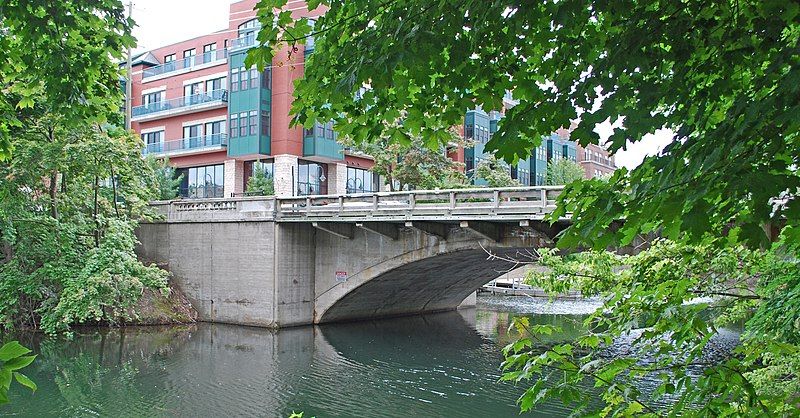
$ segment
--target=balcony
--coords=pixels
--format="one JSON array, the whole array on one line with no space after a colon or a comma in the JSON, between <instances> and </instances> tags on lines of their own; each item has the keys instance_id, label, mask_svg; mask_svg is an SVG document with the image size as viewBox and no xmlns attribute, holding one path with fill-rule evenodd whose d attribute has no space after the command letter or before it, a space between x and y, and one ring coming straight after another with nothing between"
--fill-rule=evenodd
<instances>
[{"instance_id":1,"label":"balcony","mask_svg":"<svg viewBox=\"0 0 800 418\"><path fill-rule=\"evenodd\" d=\"M145 82L160 76L169 75L175 75L175 73L181 73L225 63L228 56L228 49L223 49L206 52L200 55L180 59L149 68L143 69L142 81Z\"/></svg>"},{"instance_id":2,"label":"balcony","mask_svg":"<svg viewBox=\"0 0 800 418\"><path fill-rule=\"evenodd\" d=\"M257 40L257 33L252 33L245 36L240 37L232 40L230 45L231 45L229 49L230 51L242 49L249 48L255 45Z\"/></svg>"},{"instance_id":3,"label":"balcony","mask_svg":"<svg viewBox=\"0 0 800 418\"><path fill-rule=\"evenodd\" d=\"M144 155L157 155L161 156L190 153L202 150L213 150L222 149L227 146L227 134L218 133L199 137L187 138L172 140L160 143L147 144L143 152Z\"/></svg>"},{"instance_id":4,"label":"balcony","mask_svg":"<svg viewBox=\"0 0 800 418\"><path fill-rule=\"evenodd\" d=\"M228 92L225 88L208 92L200 93L168 100L155 102L133 108L131 121L144 121L179 115L196 111L205 110L226 106L228 101Z\"/></svg>"}]
</instances>

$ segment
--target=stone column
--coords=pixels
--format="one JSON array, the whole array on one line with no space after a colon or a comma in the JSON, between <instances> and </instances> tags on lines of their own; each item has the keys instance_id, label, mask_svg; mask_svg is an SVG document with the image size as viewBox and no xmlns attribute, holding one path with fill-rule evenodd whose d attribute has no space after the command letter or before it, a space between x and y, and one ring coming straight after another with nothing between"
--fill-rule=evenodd
<instances>
[{"instance_id":1,"label":"stone column","mask_svg":"<svg viewBox=\"0 0 800 418\"><path fill-rule=\"evenodd\" d=\"M328 166L328 178L327 182L328 186L328 194L346 194L347 188L347 165L342 163L330 163Z\"/></svg>"},{"instance_id":2,"label":"stone column","mask_svg":"<svg viewBox=\"0 0 800 418\"><path fill-rule=\"evenodd\" d=\"M230 197L234 194L239 194L244 192L244 162L233 159L224 160L224 197Z\"/></svg>"},{"instance_id":3,"label":"stone column","mask_svg":"<svg viewBox=\"0 0 800 418\"><path fill-rule=\"evenodd\" d=\"M298 167L298 157L294 155L284 154L274 156L274 179L275 195L279 197L292 196L296 194L297 175Z\"/></svg>"}]
</instances>

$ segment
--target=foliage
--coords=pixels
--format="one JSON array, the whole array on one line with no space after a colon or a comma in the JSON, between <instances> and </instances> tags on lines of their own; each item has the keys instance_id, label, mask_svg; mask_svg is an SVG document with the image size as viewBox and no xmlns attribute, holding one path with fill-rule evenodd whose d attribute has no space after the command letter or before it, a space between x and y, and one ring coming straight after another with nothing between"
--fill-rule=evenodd
<instances>
[{"instance_id":1,"label":"foliage","mask_svg":"<svg viewBox=\"0 0 800 418\"><path fill-rule=\"evenodd\" d=\"M582 166L576 162L565 158L552 159L547 165L547 178L546 180L548 185L565 185L584 178L584 170Z\"/></svg>"},{"instance_id":2,"label":"foliage","mask_svg":"<svg viewBox=\"0 0 800 418\"><path fill-rule=\"evenodd\" d=\"M275 194L274 181L272 177L264 170L254 169L254 171L247 183L246 192L248 195L261 196L271 196Z\"/></svg>"},{"instance_id":3,"label":"foliage","mask_svg":"<svg viewBox=\"0 0 800 418\"><path fill-rule=\"evenodd\" d=\"M133 22L124 16L124 9L121 0L67 0L56 2L45 0L5 0L0 7L0 77L4 87L0 93L0 160L8 157L12 148L12 129L19 127L25 122L19 118L16 109L31 108L35 105L48 107L54 112L73 122L100 123L109 118L118 117L122 99L118 61L127 47L132 46L134 41L130 34Z\"/></svg>"},{"instance_id":4,"label":"foliage","mask_svg":"<svg viewBox=\"0 0 800 418\"><path fill-rule=\"evenodd\" d=\"M493 155L480 161L477 166L474 173L474 178L484 179L489 187L507 187L520 186L519 182L511 177L510 168L504 161L498 161Z\"/></svg>"},{"instance_id":5,"label":"foliage","mask_svg":"<svg viewBox=\"0 0 800 418\"><path fill-rule=\"evenodd\" d=\"M664 127L677 133L665 150L631 170L619 169L607 180L589 180L568 184L551 219L571 218L571 226L559 237L558 246L601 249L633 242L639 234L655 232L680 244L655 246L654 251L625 263L635 263L626 273L604 272L605 277L627 280L588 282L577 287L605 295L609 316L594 315L607 331L596 331L608 339L633 326L632 319L648 309L638 347L652 346L656 365L678 349L676 361L696 362L705 340L713 335L713 324L698 318L706 306L680 304L694 291L704 292L726 274L737 280L736 257L751 271L758 300L731 296L729 316L755 311L748 323L748 334L736 354L691 380L678 367L658 391L677 393L681 400L672 409L699 416L720 413L765 415L783 399L790 409L798 404L785 393L796 387L790 357L795 349L788 324L797 319L797 266L785 260L798 260L800 237L800 176L795 168L800 164L800 52L800 7L795 1L775 0L650 2L646 1L605 2L582 0L527 2L470 0L450 1L409 0L404 2L324 0L308 1L310 10L324 4L329 10L311 26L309 19L292 20L290 10L281 10L273 21L273 8L283 9L287 0L260 0L262 47L250 51L248 62L269 65L275 50L282 54L312 35L316 43L297 88L293 110L299 123L309 126L315 119L335 120L338 131L359 143L383 136L399 144L419 135L425 144L444 144L443 130L460 123L466 108L500 109L506 90L520 103L507 111L486 149L509 162L528 155L542 137L577 119L577 127L570 134L583 145L600 142L594 127L603 120L624 122L609 139L612 153ZM577 383L590 373L606 391L609 413L630 414L646 412L629 380L651 367L628 358L588 363L578 351L589 349L591 354L608 341L591 336L540 354L514 355L528 344L524 338L510 352L509 365L520 379L557 371L560 384L551 390L538 380L523 399L524 410L539 396L563 395L566 400L581 398ZM769 246L766 224L783 226L784 255L742 250ZM671 271L717 272L682 280ZM770 381L769 375L782 377L769 390L755 384ZM688 345L671 348L656 337Z\"/></svg>"},{"instance_id":6,"label":"foliage","mask_svg":"<svg viewBox=\"0 0 800 418\"><path fill-rule=\"evenodd\" d=\"M462 188L467 187L468 183L463 171L464 165L448 157L446 147L442 146L430 148L425 145L420 137L411 138L408 142L395 142L390 138L383 137L370 142L356 142L349 138L345 138L341 141L345 146L357 151L371 156L375 162L372 171L384 178L391 191L402 190L427 189L425 190ZM452 147L462 145L457 137L452 132L448 131L450 142L447 143Z\"/></svg>"},{"instance_id":7,"label":"foliage","mask_svg":"<svg viewBox=\"0 0 800 418\"><path fill-rule=\"evenodd\" d=\"M558 217L570 216L574 219L563 245L577 245L579 238L598 249L614 241L630 242L637 233L662 229L675 240L684 232L694 239L708 233L717 237L735 219L739 238L754 246L767 242L761 224L785 217L788 224L797 226L800 204L796 198L774 212L769 200L785 192L795 194L800 182L796 168L800 151L798 112L800 108L800 68L797 47L800 37L800 8L795 1L777 0L650 2L643 1L609 2L578 0L530 2L473 0L449 1L409 0L404 2L324 0L308 1L309 10L324 4L329 10L312 24L307 17L292 21L292 10L281 10L274 19L273 8L283 9L288 0L261 0L258 5L263 28L258 37L264 46L249 51L248 62L269 66L275 53L294 53L292 47L313 35L316 44L297 87L293 110L299 123L309 126L316 120L334 120L338 131L360 144L379 137L401 144L419 136L426 145L447 144L446 128L461 124L465 108L500 109L506 90L520 103L507 111L486 149L509 162L527 156L540 139L575 120L579 123L570 135L582 144L600 143L595 127L600 121L624 119L624 128L616 130L609 140L612 153L664 127L674 130L677 136L660 156L650 158L630 173L622 169L608 182L574 183L562 196ZM620 228L609 228L611 222L624 216L626 223Z\"/></svg>"},{"instance_id":8,"label":"foliage","mask_svg":"<svg viewBox=\"0 0 800 418\"><path fill-rule=\"evenodd\" d=\"M546 325L531 326L523 319L514 324L522 337L505 348L504 380L533 380L534 384L519 400L522 410L528 410L550 398L560 399L582 414L621 416L640 414L651 416L667 415L652 402L669 400L673 405L668 412L670 416L744 416L791 414L800 399L800 364L798 360L800 337L800 297L797 284L800 279L798 259L785 258L778 245L771 251L751 250L741 246L720 249L709 245L692 246L659 239L646 250L634 256L622 256L606 251L598 251L558 256L554 250L542 250L538 261L551 269L548 273L529 276L529 282L554 294L578 289L586 296L600 297L604 304L585 320L587 331L573 342L553 345L543 350L536 343L540 336L552 333L554 328ZM740 345L728 353L710 353L707 345L719 337L719 326L745 322ZM603 404L590 403L591 393L577 389L587 380L602 390ZM661 383L652 392L644 392L638 383L644 377ZM777 307L781 310L781 322L764 317ZM620 341L626 341L631 347L619 349Z\"/></svg>"},{"instance_id":9,"label":"foliage","mask_svg":"<svg viewBox=\"0 0 800 418\"><path fill-rule=\"evenodd\" d=\"M0 165L0 196L0 246L3 250L0 259L0 322L4 328L20 327L41 328L49 333L65 331L71 324L98 321L114 322L126 318L125 309L138 299L143 287L164 289L167 272L139 264L134 253L135 238L133 232L137 219L150 217L147 202L155 197L152 166L141 158L141 139L119 129L70 125L66 118L37 108L20 114L25 125L13 130L13 143L16 150L12 158Z\"/></svg>"},{"instance_id":10,"label":"foliage","mask_svg":"<svg viewBox=\"0 0 800 418\"><path fill-rule=\"evenodd\" d=\"M158 159L152 156L148 155L145 159L150 168L154 174L153 179L154 183L152 187L157 191L155 196L157 200L170 200L174 199L178 196L181 182L184 174L176 175L176 169L170 165L168 158Z\"/></svg>"},{"instance_id":11,"label":"foliage","mask_svg":"<svg viewBox=\"0 0 800 418\"><path fill-rule=\"evenodd\" d=\"M32 351L23 346L17 341L11 341L0 347L0 362L3 362L0 366L0 404L4 404L9 402L8 393L12 381L12 377L21 385L35 392L37 388L36 384L30 379L19 371L32 363L37 355L27 355Z\"/></svg>"}]
</instances>

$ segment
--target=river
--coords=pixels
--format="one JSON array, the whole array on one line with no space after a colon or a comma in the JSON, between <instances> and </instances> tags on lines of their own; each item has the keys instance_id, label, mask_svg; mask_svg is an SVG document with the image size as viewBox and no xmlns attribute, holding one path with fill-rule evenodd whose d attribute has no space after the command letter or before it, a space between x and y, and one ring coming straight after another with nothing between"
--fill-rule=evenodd
<instances>
[{"instance_id":1,"label":"river","mask_svg":"<svg viewBox=\"0 0 800 418\"><path fill-rule=\"evenodd\" d=\"M34 417L66 416L99 417L167 416L172 417L229 416L287 417L292 411L305 411L305 417L405 417L409 416L490 417L517 417L519 412L515 402L526 387L498 381L502 346L511 341L506 328L517 314L528 316L533 323L559 324L565 331L559 338L568 338L580 332L582 317L597 306L590 301L555 302L519 297L480 297L477 308L439 314L373 321L290 328L274 332L264 329L217 324L201 324L169 328L79 329L73 340L45 339L35 334L19 336L21 342L35 349L39 357L25 372L40 386L35 395L13 387L10 404L0 407L0 415ZM541 405L531 417L562 417L570 413L561 403Z\"/></svg>"}]
</instances>

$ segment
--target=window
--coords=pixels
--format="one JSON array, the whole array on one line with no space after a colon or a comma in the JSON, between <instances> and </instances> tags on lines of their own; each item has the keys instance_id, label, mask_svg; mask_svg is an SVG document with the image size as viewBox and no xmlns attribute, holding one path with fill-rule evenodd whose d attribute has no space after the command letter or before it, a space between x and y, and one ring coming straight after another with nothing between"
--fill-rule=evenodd
<instances>
[{"instance_id":1,"label":"window","mask_svg":"<svg viewBox=\"0 0 800 418\"><path fill-rule=\"evenodd\" d=\"M257 69L254 68L250 70L250 78L251 82L250 84L250 88L258 88L259 86L259 73Z\"/></svg>"},{"instance_id":2,"label":"window","mask_svg":"<svg viewBox=\"0 0 800 418\"><path fill-rule=\"evenodd\" d=\"M240 113L239 116L239 136L242 137L246 137L248 132L247 113Z\"/></svg>"},{"instance_id":3,"label":"window","mask_svg":"<svg viewBox=\"0 0 800 418\"><path fill-rule=\"evenodd\" d=\"M249 115L250 135L258 135L258 112L256 111L252 111L248 113L250 114Z\"/></svg>"},{"instance_id":4,"label":"window","mask_svg":"<svg viewBox=\"0 0 800 418\"><path fill-rule=\"evenodd\" d=\"M334 138L333 122L329 122L324 126L325 130L325 133L324 138L326 139L333 140Z\"/></svg>"},{"instance_id":5,"label":"window","mask_svg":"<svg viewBox=\"0 0 800 418\"><path fill-rule=\"evenodd\" d=\"M158 106L161 102L165 100L165 91L161 91L142 95L142 101L143 105L147 106L152 105Z\"/></svg>"},{"instance_id":6,"label":"window","mask_svg":"<svg viewBox=\"0 0 800 418\"><path fill-rule=\"evenodd\" d=\"M145 149L147 153L159 152L163 152L164 130L159 131L141 134L141 137L146 147Z\"/></svg>"},{"instance_id":7,"label":"window","mask_svg":"<svg viewBox=\"0 0 800 418\"><path fill-rule=\"evenodd\" d=\"M216 43L212 43L203 46L203 62L206 63L214 61L216 58Z\"/></svg>"},{"instance_id":8,"label":"window","mask_svg":"<svg viewBox=\"0 0 800 418\"><path fill-rule=\"evenodd\" d=\"M373 173L367 170L351 167L347 167L347 178L346 193L362 193L379 191L377 176Z\"/></svg>"},{"instance_id":9,"label":"window","mask_svg":"<svg viewBox=\"0 0 800 418\"><path fill-rule=\"evenodd\" d=\"M183 127L183 149L191 149L198 148L206 146L202 131L202 125L197 123L196 125L186 126Z\"/></svg>"},{"instance_id":10,"label":"window","mask_svg":"<svg viewBox=\"0 0 800 418\"><path fill-rule=\"evenodd\" d=\"M252 19L238 26L238 35L240 39L246 38L248 42L252 39L254 39L257 31L260 27L260 24L257 19Z\"/></svg>"},{"instance_id":11,"label":"window","mask_svg":"<svg viewBox=\"0 0 800 418\"><path fill-rule=\"evenodd\" d=\"M205 90L209 93L214 91L221 90L226 88L227 81L227 77L221 77L214 79L208 80L204 83L206 83Z\"/></svg>"},{"instance_id":12,"label":"window","mask_svg":"<svg viewBox=\"0 0 800 418\"><path fill-rule=\"evenodd\" d=\"M241 81L240 90L244 90L248 89L248 83L249 73L246 69L241 69L240 73Z\"/></svg>"},{"instance_id":13,"label":"window","mask_svg":"<svg viewBox=\"0 0 800 418\"><path fill-rule=\"evenodd\" d=\"M265 89L271 89L271 69L265 69L263 73L261 78L262 80L262 88Z\"/></svg>"},{"instance_id":14,"label":"window","mask_svg":"<svg viewBox=\"0 0 800 418\"><path fill-rule=\"evenodd\" d=\"M235 115L231 115L230 122L230 138L234 138L238 137L238 120L236 116Z\"/></svg>"},{"instance_id":15,"label":"window","mask_svg":"<svg viewBox=\"0 0 800 418\"><path fill-rule=\"evenodd\" d=\"M239 70L238 68L235 68L231 69L231 90L234 91L238 91L239 89Z\"/></svg>"},{"instance_id":16,"label":"window","mask_svg":"<svg viewBox=\"0 0 800 418\"><path fill-rule=\"evenodd\" d=\"M172 62L176 60L176 56L174 53L172 54L165 55L164 60L165 64L166 63Z\"/></svg>"},{"instance_id":17,"label":"window","mask_svg":"<svg viewBox=\"0 0 800 418\"><path fill-rule=\"evenodd\" d=\"M184 85L184 96L188 96L199 95L202 91L201 86L202 88L202 82L197 82L199 83L195 83Z\"/></svg>"},{"instance_id":18,"label":"window","mask_svg":"<svg viewBox=\"0 0 800 418\"><path fill-rule=\"evenodd\" d=\"M216 198L223 197L224 193L224 164L196 167L178 170L178 174L183 174L180 190L181 196L191 198Z\"/></svg>"},{"instance_id":19,"label":"window","mask_svg":"<svg viewBox=\"0 0 800 418\"><path fill-rule=\"evenodd\" d=\"M300 161L298 165L298 195L312 195L327 194L327 165L306 161Z\"/></svg>"},{"instance_id":20,"label":"window","mask_svg":"<svg viewBox=\"0 0 800 418\"><path fill-rule=\"evenodd\" d=\"M184 63L184 67L190 67L194 65L195 61L196 49L192 48L193 49L185 50L183 53Z\"/></svg>"},{"instance_id":21,"label":"window","mask_svg":"<svg viewBox=\"0 0 800 418\"><path fill-rule=\"evenodd\" d=\"M261 135L264 136L269 136L270 134L271 121L270 112L266 110L262 110L261 113Z\"/></svg>"}]
</instances>

